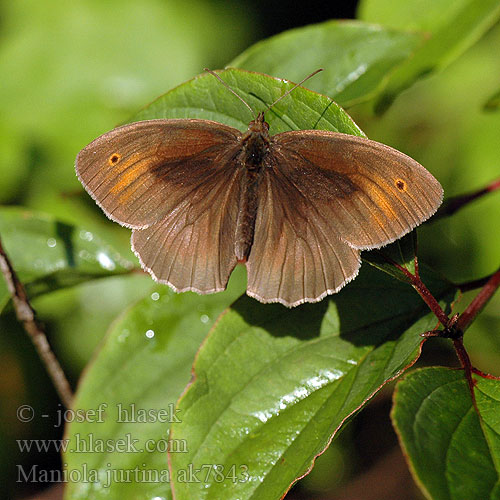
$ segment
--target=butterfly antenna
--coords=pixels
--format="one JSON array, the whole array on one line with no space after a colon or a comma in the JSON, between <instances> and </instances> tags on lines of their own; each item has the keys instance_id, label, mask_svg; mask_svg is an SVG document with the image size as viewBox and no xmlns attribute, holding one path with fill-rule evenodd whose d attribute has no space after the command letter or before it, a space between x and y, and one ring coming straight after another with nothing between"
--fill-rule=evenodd
<instances>
[{"instance_id":1,"label":"butterfly antenna","mask_svg":"<svg viewBox=\"0 0 500 500\"><path fill-rule=\"evenodd\" d=\"M256 117L255 113L254 111L246 101L239 95L214 71L207 68L204 68L204 70L214 76L234 95L248 108L254 117L254 120Z\"/></svg>"},{"instance_id":2,"label":"butterfly antenna","mask_svg":"<svg viewBox=\"0 0 500 500\"><path fill-rule=\"evenodd\" d=\"M324 70L321 68L315 71L307 76L300 82L296 84L271 104L267 107L265 111L269 110L270 109L296 89L296 88L300 86L306 81L314 76L318 73Z\"/></svg>"}]
</instances>

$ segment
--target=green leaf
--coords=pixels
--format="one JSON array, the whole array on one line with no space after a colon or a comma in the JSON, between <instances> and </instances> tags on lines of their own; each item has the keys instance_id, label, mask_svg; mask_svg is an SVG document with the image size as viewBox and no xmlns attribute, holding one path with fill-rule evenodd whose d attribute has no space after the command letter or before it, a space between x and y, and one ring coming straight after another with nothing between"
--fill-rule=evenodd
<instances>
[{"instance_id":1,"label":"green leaf","mask_svg":"<svg viewBox=\"0 0 500 500\"><path fill-rule=\"evenodd\" d=\"M28 295L32 297L55 290L75 285L91 279L129 273L134 265L96 235L84 229L63 223L53 218L18 208L2 207L0 211L0 233L5 250L19 278L27 288ZM4 308L10 297L3 276L0 280L0 311Z\"/></svg>"},{"instance_id":2,"label":"green leaf","mask_svg":"<svg viewBox=\"0 0 500 500\"><path fill-rule=\"evenodd\" d=\"M230 63L228 67L237 67L260 72L298 82L319 68L324 68L323 72L313 77L306 85L316 91L327 95L343 106L347 106L372 97L381 89L392 70L410 57L423 40L423 35L354 21L340 21L336 20L287 31L253 45Z\"/></svg>"},{"instance_id":3,"label":"green leaf","mask_svg":"<svg viewBox=\"0 0 500 500\"><path fill-rule=\"evenodd\" d=\"M246 131L249 123L254 117L241 101L235 96L211 74L203 74L166 93L133 117L131 121L159 118L193 118L213 120ZM269 124L271 134L298 129L318 129L363 136L364 134L345 111L329 98L306 89L300 86L266 113L266 120ZM247 102L256 113L265 109L294 85L287 81L261 74L238 69L230 69L217 72L221 78L239 95Z\"/></svg>"},{"instance_id":4,"label":"green leaf","mask_svg":"<svg viewBox=\"0 0 500 500\"><path fill-rule=\"evenodd\" d=\"M417 240L416 231L412 232L391 244L383 248L362 253L363 261L369 262L373 266L382 271L398 279L407 283L411 282L407 275L397 266L400 266L413 274L415 273L415 261Z\"/></svg>"},{"instance_id":5,"label":"green leaf","mask_svg":"<svg viewBox=\"0 0 500 500\"><path fill-rule=\"evenodd\" d=\"M63 456L69 476L75 480L68 484L65 499L117 499L172 498L168 481L166 450L169 424L177 415L173 407L180 394L190 379L192 362L202 340L221 311L241 293L243 270L239 268L231 280L227 291L215 295L199 296L193 293L176 294L165 286L158 286L149 296L127 311L115 322L94 362L88 367L78 389L73 409L83 415L85 410L87 417L71 423L67 428L68 450ZM124 452L117 448L128 440L135 445ZM103 442L115 447L115 451L98 451ZM99 405L106 410L99 422ZM157 478L158 482L148 481L148 477ZM148 452L146 442L152 445ZM131 481L124 479L127 473ZM91 417L92 409L97 413ZM127 472L136 469L141 472ZM182 449L183 443L177 445Z\"/></svg>"},{"instance_id":6,"label":"green leaf","mask_svg":"<svg viewBox=\"0 0 500 500\"><path fill-rule=\"evenodd\" d=\"M366 0L360 4L358 14L365 21L379 23L394 28L420 30L424 31L429 39L416 51L414 55L394 71L387 86L377 104L378 111L384 111L399 93L422 76L444 68L463 53L479 39L500 17L500 3L496 0L413 0L396 3L390 0Z\"/></svg>"},{"instance_id":7,"label":"green leaf","mask_svg":"<svg viewBox=\"0 0 500 500\"><path fill-rule=\"evenodd\" d=\"M322 453L343 423L359 409L388 381L399 375L418 358L422 341L421 333L433 327L437 322L412 288L370 267L363 267L360 277L339 293L317 304L307 304L290 310L278 305L263 305L242 296L218 322L200 349L194 365L195 380L177 403L183 422L172 424L170 438L186 441L187 453L171 453L172 481L177 500L192 499L275 499L281 497L295 480L309 471L317 455ZM435 294L449 304L454 294L449 284L426 275L426 280ZM199 469L198 482L190 480L189 473Z\"/></svg>"},{"instance_id":8,"label":"green leaf","mask_svg":"<svg viewBox=\"0 0 500 500\"><path fill-rule=\"evenodd\" d=\"M415 478L429 498L436 500L491 500L500 498L500 381L475 376L475 393L479 417L474 408L463 371L432 367L415 371L398 383L395 395L392 418Z\"/></svg>"}]
</instances>

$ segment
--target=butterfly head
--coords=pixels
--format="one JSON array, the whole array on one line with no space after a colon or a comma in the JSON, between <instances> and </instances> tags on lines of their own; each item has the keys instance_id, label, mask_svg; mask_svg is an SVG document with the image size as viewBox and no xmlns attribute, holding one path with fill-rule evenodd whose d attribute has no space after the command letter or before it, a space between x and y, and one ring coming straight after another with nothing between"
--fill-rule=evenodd
<instances>
[{"instance_id":1,"label":"butterfly head","mask_svg":"<svg viewBox=\"0 0 500 500\"><path fill-rule=\"evenodd\" d=\"M252 133L263 134L267 136L269 131L269 124L265 121L264 112L260 112L255 119L250 122L248 127L248 131Z\"/></svg>"}]
</instances>

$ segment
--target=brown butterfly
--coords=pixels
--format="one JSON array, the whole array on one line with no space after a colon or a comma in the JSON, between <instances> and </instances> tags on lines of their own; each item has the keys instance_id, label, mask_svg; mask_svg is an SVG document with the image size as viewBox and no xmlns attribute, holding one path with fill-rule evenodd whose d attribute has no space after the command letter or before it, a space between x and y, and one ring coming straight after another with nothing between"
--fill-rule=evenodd
<instances>
[{"instance_id":1,"label":"brown butterfly","mask_svg":"<svg viewBox=\"0 0 500 500\"><path fill-rule=\"evenodd\" d=\"M132 247L142 266L157 281L168 285L178 292L212 293L225 290L230 275L237 263L246 263L248 276L247 294L263 302L279 302L290 307L306 302L314 302L337 291L357 275L360 265L360 251L381 247L403 236L432 215L441 204L443 192L439 182L419 163L393 148L361 137L321 130L298 130L271 135L262 111L249 125L246 132L212 121L197 119L162 119L142 121L119 127L97 138L79 153L76 160L77 175L85 188L109 218L132 229Z\"/></svg>"}]
</instances>

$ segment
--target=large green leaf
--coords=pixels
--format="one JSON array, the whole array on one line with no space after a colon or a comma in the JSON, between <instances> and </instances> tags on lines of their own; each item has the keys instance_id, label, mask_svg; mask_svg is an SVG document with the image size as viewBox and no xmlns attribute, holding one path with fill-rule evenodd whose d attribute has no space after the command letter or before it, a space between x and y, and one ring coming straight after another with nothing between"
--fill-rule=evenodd
<instances>
[{"instance_id":1,"label":"large green leaf","mask_svg":"<svg viewBox=\"0 0 500 500\"><path fill-rule=\"evenodd\" d=\"M324 68L323 72L308 81L307 86L334 99L343 106L348 106L371 97L381 89L393 69L409 58L424 39L419 33L404 31L353 21L340 21L336 20L291 30L255 44L229 63L227 67L237 67L261 72L295 81L300 81L318 68Z\"/></svg>"},{"instance_id":2,"label":"large green leaf","mask_svg":"<svg viewBox=\"0 0 500 500\"><path fill-rule=\"evenodd\" d=\"M135 264L125 258L97 235L83 228L65 224L53 218L18 208L2 207L0 211L0 235L6 251L20 279L26 287L30 297L97 278L129 273ZM4 308L10 297L3 276L0 280L0 311Z\"/></svg>"},{"instance_id":3,"label":"large green leaf","mask_svg":"<svg viewBox=\"0 0 500 500\"><path fill-rule=\"evenodd\" d=\"M177 414L172 407L190 378L192 362L202 340L221 311L242 292L244 276L240 268L232 278L227 291L215 295L199 296L193 293L177 294L165 287L158 286L149 296L131 308L115 322L94 362L88 367L78 389L73 410L88 411L105 408L100 422L98 413L79 422L72 422L67 429L68 450L63 457L69 474L75 481L68 484L65 499L118 499L171 498L168 480L166 447L170 422ZM118 447L128 439L135 444L123 453ZM103 442L116 447L115 451L98 451ZM119 478L136 468L142 473L130 473L130 482ZM158 482L147 481L148 474L158 478ZM142 417L144 411L148 412L145 421ZM151 443L152 448L146 449L147 443ZM85 480L85 470L89 471Z\"/></svg>"},{"instance_id":4,"label":"large green leaf","mask_svg":"<svg viewBox=\"0 0 500 500\"><path fill-rule=\"evenodd\" d=\"M414 55L395 70L378 103L379 110L384 110L399 93L423 75L441 69L453 61L478 40L500 17L500 3L496 0L413 0L396 3L390 0L365 0L359 4L359 17L365 21L379 23L397 29L423 30L427 36L427 41L416 51Z\"/></svg>"},{"instance_id":5,"label":"large green leaf","mask_svg":"<svg viewBox=\"0 0 500 500\"><path fill-rule=\"evenodd\" d=\"M436 320L411 287L369 267L364 267L359 277L339 293L317 304L308 304L290 310L278 305L261 305L246 297L240 298L218 322L199 352L194 365L195 379L177 404L183 422L172 424L170 439L187 443L187 453L170 453L172 481L176 499L279 499L295 480L310 471L316 456L322 452L343 423L365 403L382 386L412 364L418 355L422 341L421 333L434 327ZM427 275L426 280L435 294L449 304L454 293L451 286ZM198 470L197 481L188 474Z\"/></svg>"},{"instance_id":6,"label":"large green leaf","mask_svg":"<svg viewBox=\"0 0 500 500\"><path fill-rule=\"evenodd\" d=\"M134 116L132 120L141 120L157 118L194 118L214 120L234 127L245 132L250 121L254 118L246 106L211 74L203 74L166 93ZM266 113L266 120L269 124L271 134L297 129L319 129L358 135L364 134L344 110L329 98L306 89L300 86ZM291 88L292 84L287 81L261 74L238 69L230 69L217 72L222 79L251 106L255 113L263 110Z\"/></svg>"},{"instance_id":7,"label":"large green leaf","mask_svg":"<svg viewBox=\"0 0 500 500\"><path fill-rule=\"evenodd\" d=\"M474 408L463 371L432 367L413 372L398 384L394 402L393 421L415 477L429 498L436 500L498 500L500 496L500 380L489 379L475 376L475 394L479 416Z\"/></svg>"}]
</instances>

